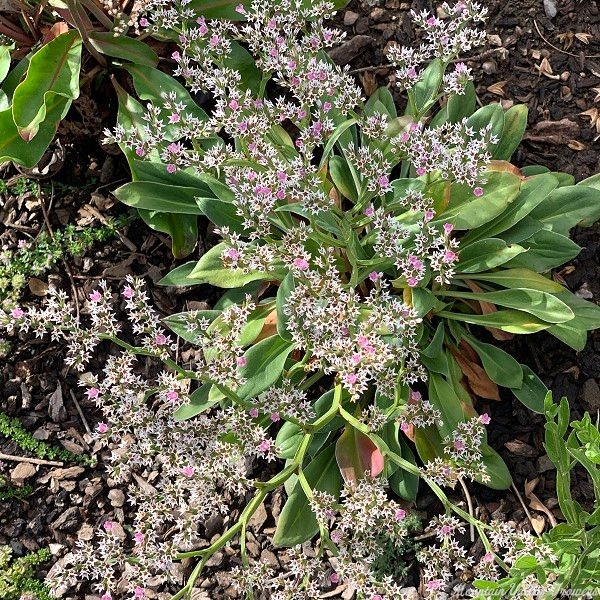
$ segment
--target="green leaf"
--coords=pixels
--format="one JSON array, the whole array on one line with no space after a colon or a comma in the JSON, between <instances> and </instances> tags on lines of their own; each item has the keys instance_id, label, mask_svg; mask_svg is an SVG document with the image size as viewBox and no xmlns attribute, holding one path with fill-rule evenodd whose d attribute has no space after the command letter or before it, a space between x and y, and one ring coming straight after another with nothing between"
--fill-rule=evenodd
<instances>
[{"instance_id":1,"label":"green leaf","mask_svg":"<svg viewBox=\"0 0 600 600\"><path fill-rule=\"evenodd\" d=\"M492 273L479 273L469 276L468 279L472 279L476 281L485 281L492 282L507 288L522 288L527 287L541 291L556 294L561 294L560 299L567 304L569 304L563 297L561 293L565 292L565 288L551 279L526 268L512 268L510 269L505 269Z\"/></svg>"},{"instance_id":2,"label":"green leaf","mask_svg":"<svg viewBox=\"0 0 600 600\"><path fill-rule=\"evenodd\" d=\"M199 336L196 331L190 330L189 321L189 315L194 314L198 319L205 318L212 322L222 313L218 310L203 310L201 311L191 311L172 314L162 319L162 322L179 337L186 341L187 341L197 345Z\"/></svg>"},{"instance_id":3,"label":"green leaf","mask_svg":"<svg viewBox=\"0 0 600 600\"><path fill-rule=\"evenodd\" d=\"M553 295L539 290L523 288L513 288L483 293L446 291L439 293L446 296L486 302L496 305L526 312L548 323L563 323L574 318L574 314L570 307Z\"/></svg>"},{"instance_id":4,"label":"green leaf","mask_svg":"<svg viewBox=\"0 0 600 600\"><path fill-rule=\"evenodd\" d=\"M158 63L158 56L149 45L136 39L125 36L115 36L112 32L104 31L90 31L88 35L89 42L98 52L111 57L127 60L138 65L142 65L146 67L155 67Z\"/></svg>"},{"instance_id":5,"label":"green leaf","mask_svg":"<svg viewBox=\"0 0 600 600\"><path fill-rule=\"evenodd\" d=\"M527 121L528 109L526 104L519 104L511 107L504 113L504 125L500 140L493 153L493 158L499 160L504 160L508 161L520 143L527 126Z\"/></svg>"},{"instance_id":6,"label":"green leaf","mask_svg":"<svg viewBox=\"0 0 600 600\"><path fill-rule=\"evenodd\" d=\"M480 239L473 243L466 245L461 244L459 259L457 270L460 273L475 273L488 270L501 265L507 262L519 254L525 252L525 248L517 244L511 245L507 244L504 240L497 238Z\"/></svg>"},{"instance_id":7,"label":"green leaf","mask_svg":"<svg viewBox=\"0 0 600 600\"><path fill-rule=\"evenodd\" d=\"M412 96L414 100L414 107L418 113L413 112L413 103L409 102L407 109L407 114L414 116L423 116L423 112L426 111L437 95L440 85L441 85L444 72L444 66L440 58L435 58L426 68L418 81L409 92L409 97Z\"/></svg>"},{"instance_id":8,"label":"green leaf","mask_svg":"<svg viewBox=\"0 0 600 600\"><path fill-rule=\"evenodd\" d=\"M345 482L355 484L364 477L366 471L370 472L372 477L376 477L384 470L384 458L381 452L371 439L365 434L359 431L349 424L346 424L345 428L335 444L335 454L337 463L340 471Z\"/></svg>"},{"instance_id":9,"label":"green leaf","mask_svg":"<svg viewBox=\"0 0 600 600\"><path fill-rule=\"evenodd\" d=\"M518 388L512 388L513 395L518 398L521 403L534 412L541 414L545 413L544 406L544 399L548 393L548 389L534 372L530 368L525 365L521 365L523 376L522 385Z\"/></svg>"},{"instance_id":10,"label":"green leaf","mask_svg":"<svg viewBox=\"0 0 600 600\"><path fill-rule=\"evenodd\" d=\"M499 348L493 345L481 342L473 337L468 337L468 343L477 353L487 374L493 382L504 387L513 388L520 388L523 384L523 371L520 364L511 356Z\"/></svg>"},{"instance_id":11,"label":"green leaf","mask_svg":"<svg viewBox=\"0 0 600 600\"><path fill-rule=\"evenodd\" d=\"M551 325L542 321L527 313L516 310L501 310L485 315L479 315L464 313L454 313L446 311L437 312L437 316L458 321L479 325L486 327L494 327L510 333L523 334L528 334L537 332L548 328Z\"/></svg>"},{"instance_id":12,"label":"green leaf","mask_svg":"<svg viewBox=\"0 0 600 600\"><path fill-rule=\"evenodd\" d=\"M371 116L377 113L384 114L391 118L391 119L396 118L397 114L395 103L391 93L387 87L378 87L375 91L369 98L365 105L364 110L366 115Z\"/></svg>"},{"instance_id":13,"label":"green leaf","mask_svg":"<svg viewBox=\"0 0 600 600\"><path fill-rule=\"evenodd\" d=\"M269 280L283 278L281 272L276 270L267 272L257 271L251 271L247 273L241 269L224 267L221 258L221 254L227 247L225 243L219 243L203 255L197 263L195 267L188 277L198 283L208 283L217 287L226 288L235 288L240 287L252 281L259 280Z\"/></svg>"},{"instance_id":14,"label":"green leaf","mask_svg":"<svg viewBox=\"0 0 600 600\"><path fill-rule=\"evenodd\" d=\"M476 94L475 87L472 81L468 81L463 94L450 94L446 107L447 117L448 121L452 123L457 123L464 118L468 118L475 112L476 104Z\"/></svg>"},{"instance_id":15,"label":"green leaf","mask_svg":"<svg viewBox=\"0 0 600 600\"><path fill-rule=\"evenodd\" d=\"M213 399L209 398L212 386L213 387L211 383L205 383L191 394L189 403L183 405L178 408L173 415L174 419L177 421L182 421L192 418L201 413L206 411L214 405L218 403L219 399Z\"/></svg>"},{"instance_id":16,"label":"green leaf","mask_svg":"<svg viewBox=\"0 0 600 600\"><path fill-rule=\"evenodd\" d=\"M288 317L284 311L287 302L290 295L295 289L295 282L293 273L290 271L283 280L280 285L277 292L277 300L276 304L277 314L277 329L279 336L287 341L292 341L292 337L287 328Z\"/></svg>"},{"instance_id":17,"label":"green leaf","mask_svg":"<svg viewBox=\"0 0 600 600\"><path fill-rule=\"evenodd\" d=\"M244 90L248 89L257 97L260 89L261 76L253 56L241 45L237 41L232 41L230 54L225 58L224 63L225 66L237 72L241 77L238 85Z\"/></svg>"},{"instance_id":18,"label":"green leaf","mask_svg":"<svg viewBox=\"0 0 600 600\"><path fill-rule=\"evenodd\" d=\"M508 206L519 194L521 180L512 173L493 171L487 175L487 182L481 186L485 193L480 197L474 197L470 188L463 186L453 185L451 191L450 208L439 215L436 221L450 221L457 230L469 230L484 225L505 211Z\"/></svg>"},{"instance_id":19,"label":"green leaf","mask_svg":"<svg viewBox=\"0 0 600 600\"><path fill-rule=\"evenodd\" d=\"M336 187L341 193L345 197L357 203L358 199L358 192L350 169L345 159L340 156L335 155L330 157L328 165L330 175L333 182Z\"/></svg>"},{"instance_id":20,"label":"green leaf","mask_svg":"<svg viewBox=\"0 0 600 600\"><path fill-rule=\"evenodd\" d=\"M434 425L423 427L417 427L414 431L414 440L418 455L424 463L434 460L437 456L441 457L444 455L444 451L442 439L438 430Z\"/></svg>"},{"instance_id":21,"label":"green leaf","mask_svg":"<svg viewBox=\"0 0 600 600\"><path fill-rule=\"evenodd\" d=\"M120 201L135 208L161 212L195 215L203 214L195 199L202 191L198 189L154 182L134 181L117 188L113 193ZM207 195L211 195L210 190L206 190Z\"/></svg>"},{"instance_id":22,"label":"green leaf","mask_svg":"<svg viewBox=\"0 0 600 600\"><path fill-rule=\"evenodd\" d=\"M0 83L4 80L8 73L10 68L11 60L11 52L15 46L14 42L10 44L0 44Z\"/></svg>"},{"instance_id":23,"label":"green leaf","mask_svg":"<svg viewBox=\"0 0 600 600\"><path fill-rule=\"evenodd\" d=\"M400 467L393 470L387 477L390 488L395 493L402 498L409 501L416 501L419 483L419 477L413 473L407 471ZM381 434L383 439L391 450L409 462L416 466L416 461L413 453L400 432L398 422L389 422L384 427Z\"/></svg>"},{"instance_id":24,"label":"green leaf","mask_svg":"<svg viewBox=\"0 0 600 600\"><path fill-rule=\"evenodd\" d=\"M149 211L142 209L138 209L138 212L146 224L153 229L167 234L171 237L172 243L172 253L175 258L180 259L185 257L192 253L198 241L198 234L197 215L191 215Z\"/></svg>"},{"instance_id":25,"label":"green leaf","mask_svg":"<svg viewBox=\"0 0 600 600\"><path fill-rule=\"evenodd\" d=\"M505 118L504 112L500 104L494 103L485 106L479 109L467 120L467 124L476 131L479 131L491 124L491 134L499 138L501 137L504 128Z\"/></svg>"},{"instance_id":26,"label":"green leaf","mask_svg":"<svg viewBox=\"0 0 600 600\"><path fill-rule=\"evenodd\" d=\"M245 352L246 364L240 370L240 375L246 379L245 383L237 389L236 393L241 400L248 400L256 396L274 384L279 378L284 368L287 357L296 346L276 335L260 341Z\"/></svg>"},{"instance_id":27,"label":"green leaf","mask_svg":"<svg viewBox=\"0 0 600 600\"><path fill-rule=\"evenodd\" d=\"M544 229L534 234L530 239L522 241L521 245L527 249L527 251L504 264L508 267L528 268L541 273L562 265L578 255L581 249L577 244L564 235Z\"/></svg>"},{"instance_id":28,"label":"green leaf","mask_svg":"<svg viewBox=\"0 0 600 600\"><path fill-rule=\"evenodd\" d=\"M428 384L429 399L433 406L439 410L442 416L443 423L439 428L440 434L444 437L451 435L459 423L465 420L465 413L460 399L451 385L440 375L436 373L430 373Z\"/></svg>"},{"instance_id":29,"label":"green leaf","mask_svg":"<svg viewBox=\"0 0 600 600\"><path fill-rule=\"evenodd\" d=\"M41 124L49 117L49 103L54 104L57 95L63 99L61 119L66 113L72 100L79 96L79 75L82 43L78 30L71 30L58 36L35 53L31 58L25 79L17 86L13 95L12 111L14 120L20 136L26 141L32 140L38 132Z\"/></svg>"},{"instance_id":30,"label":"green leaf","mask_svg":"<svg viewBox=\"0 0 600 600\"><path fill-rule=\"evenodd\" d=\"M557 295L563 302L569 306L574 313L575 318L567 323L554 325L547 331L577 351L581 351L585 346L587 339L587 331L594 330L600 328L600 307L593 303L585 300L563 289L563 293Z\"/></svg>"},{"instance_id":31,"label":"green leaf","mask_svg":"<svg viewBox=\"0 0 600 600\"><path fill-rule=\"evenodd\" d=\"M529 178L522 182L518 196L514 200L498 217L476 229L467 233L462 243L470 243L481 238L493 238L499 234L510 229L528 215L549 196L551 192L558 187L558 179L550 173Z\"/></svg>"},{"instance_id":32,"label":"green leaf","mask_svg":"<svg viewBox=\"0 0 600 600\"><path fill-rule=\"evenodd\" d=\"M55 95L46 102L46 119L40 124L36 135L31 141L27 142L22 139L14 122L10 107L0 112L0 162L13 161L22 165L27 168L34 167L42 157L55 135L59 123L68 110L69 100L61 96Z\"/></svg>"},{"instance_id":33,"label":"green leaf","mask_svg":"<svg viewBox=\"0 0 600 600\"><path fill-rule=\"evenodd\" d=\"M216 19L241 20L245 18L243 14L238 13L235 9L237 5L241 4L247 7L250 5L249 0L192 0L187 7L193 10L197 14L207 19Z\"/></svg>"},{"instance_id":34,"label":"green leaf","mask_svg":"<svg viewBox=\"0 0 600 600\"><path fill-rule=\"evenodd\" d=\"M173 286L177 287L198 285L197 281L189 278L190 274L197 264L197 261L190 261L173 269L157 283L160 285L167 286Z\"/></svg>"},{"instance_id":35,"label":"green leaf","mask_svg":"<svg viewBox=\"0 0 600 600\"><path fill-rule=\"evenodd\" d=\"M600 190L580 185L561 187L554 190L547 199L530 213L531 217L540 220L546 227L559 234L568 236L571 228L578 224L589 226L600 218Z\"/></svg>"},{"instance_id":36,"label":"green leaf","mask_svg":"<svg viewBox=\"0 0 600 600\"><path fill-rule=\"evenodd\" d=\"M273 545L289 547L305 542L314 536L318 531L318 524L307 498L299 482L297 482L292 492L288 498L282 510L273 539ZM304 474L309 484L312 489L327 492L338 498L343 484L343 480L336 463L334 445L329 445L320 452L304 469Z\"/></svg>"},{"instance_id":37,"label":"green leaf","mask_svg":"<svg viewBox=\"0 0 600 600\"><path fill-rule=\"evenodd\" d=\"M486 472L490 477L490 481L484 484L493 489L503 490L509 488L512 483L512 478L507 466L499 454L488 445L484 443L480 447L482 455L482 461L486 468Z\"/></svg>"}]
</instances>

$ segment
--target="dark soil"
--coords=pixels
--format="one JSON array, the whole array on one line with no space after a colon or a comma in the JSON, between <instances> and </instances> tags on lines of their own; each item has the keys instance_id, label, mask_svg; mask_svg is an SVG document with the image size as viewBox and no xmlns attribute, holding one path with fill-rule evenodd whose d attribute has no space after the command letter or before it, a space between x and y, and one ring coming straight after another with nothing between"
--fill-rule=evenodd
<instances>
[{"instance_id":1,"label":"dark soil","mask_svg":"<svg viewBox=\"0 0 600 600\"><path fill-rule=\"evenodd\" d=\"M600 171L599 137L600 133L600 11L597 1L560 0L555 18L548 18L540 0L490 0L488 25L489 46L472 60L480 103L501 102L505 107L522 102L529 106L529 130L514 159L518 165L539 164L572 174L578 181ZM128 175L121 157L101 144L102 128L112 124L114 103L107 81L85 91L58 132L65 151L65 163L52 180L54 189L45 184L44 207L30 197L3 199L0 239L5 247L14 247L26 233L34 236L46 226L45 211L53 229L68 222L94 223L94 215L105 217L125 210L109 194ZM100 452L98 467L78 467L62 473L49 466L38 466L25 481L35 489L26 499L0 502L0 545L9 543L16 557L50 544L59 557L79 538L84 539L107 517L126 523L129 507L107 479ZM100 415L84 397L74 374L63 364L64 349L58 344L21 335L11 340L12 350L1 369L0 411L19 418L36 437L78 453L94 453L87 428L93 428ZM190 302L207 300L207 289L182 290L162 288L154 284L174 266L166 236L151 231L138 221L113 242L95 246L86 256L67 261L43 279L75 292L83 313L87 296L101 278L107 279L117 287L130 272L146 278L152 299L163 315L183 310ZM380 85L390 85L401 108L405 101L396 91L384 51L388 42L418 42L410 24L409 9L430 8L427 2L391 0L381 2L352 0L337 21L348 34L347 42L334 54L338 63L350 65L368 93ZM594 416L600 408L600 332L591 334L585 350L576 354L547 334L506 344L509 351L537 372L557 398L568 397L575 419L588 409ZM533 414L509 397L502 402L478 407L491 413L490 441L508 463L517 489L526 502L524 483L539 479L534 493L559 519L552 467L543 450L543 418ZM600 303L600 263L598 249L599 225L573 231L573 238L583 249L579 257L554 275L583 297ZM497 492L475 485L470 489L479 512L528 527L531 523L514 491ZM248 542L251 556L267 558L277 568L279 558L267 544L283 499L278 496L257 516ZM236 560L232 551L217 554L200 583L204 591L196 598L235 598L227 573ZM592 489L585 477L577 478L573 495L584 503L592 500ZM207 541L224 530L224 520L217 518L203 525ZM419 499L418 509L432 517L439 507L427 493ZM76 600L96 598L84 581L80 589L70 591L63 597ZM109 348L102 345L89 370L101 370ZM11 455L23 454L13 443L0 437L0 452ZM0 468L9 479L18 463L7 461ZM531 510L533 515L548 529L547 515ZM23 302L39 302L39 298L29 291ZM418 587L418 572L405 584ZM477 544L470 550L478 557L481 551ZM239 509L232 503L232 519ZM164 590L157 597L170 598ZM15 171L5 170L5 179Z\"/></svg>"}]
</instances>

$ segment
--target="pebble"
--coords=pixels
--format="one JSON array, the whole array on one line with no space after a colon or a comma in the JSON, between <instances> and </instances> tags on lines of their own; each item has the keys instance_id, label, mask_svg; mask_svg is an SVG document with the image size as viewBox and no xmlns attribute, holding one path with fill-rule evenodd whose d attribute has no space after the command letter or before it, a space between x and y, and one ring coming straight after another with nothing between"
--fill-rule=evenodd
<instances>
[{"instance_id":1,"label":"pebble","mask_svg":"<svg viewBox=\"0 0 600 600\"><path fill-rule=\"evenodd\" d=\"M224 522L223 517L217 513L210 516L207 520L204 525L205 529L205 537L210 540L213 536L222 532Z\"/></svg>"},{"instance_id":2,"label":"pebble","mask_svg":"<svg viewBox=\"0 0 600 600\"><path fill-rule=\"evenodd\" d=\"M400 594L402 599L405 600L419 600L419 595L418 590L414 587L405 587L400 590Z\"/></svg>"},{"instance_id":3,"label":"pebble","mask_svg":"<svg viewBox=\"0 0 600 600\"><path fill-rule=\"evenodd\" d=\"M110 502L113 507L122 507L125 502L125 495L122 490L118 489L119 488L114 488L109 491L108 496Z\"/></svg>"},{"instance_id":4,"label":"pebble","mask_svg":"<svg viewBox=\"0 0 600 600\"><path fill-rule=\"evenodd\" d=\"M56 519L51 523L50 527L55 530L59 530L70 531L75 529L79 524L81 520L80 510L76 507L71 507L66 510Z\"/></svg>"},{"instance_id":5,"label":"pebble","mask_svg":"<svg viewBox=\"0 0 600 600\"><path fill-rule=\"evenodd\" d=\"M278 569L280 565L278 560L274 553L266 549L261 552L260 557L261 562L265 564L274 569Z\"/></svg>"},{"instance_id":6,"label":"pebble","mask_svg":"<svg viewBox=\"0 0 600 600\"><path fill-rule=\"evenodd\" d=\"M344 17L343 24L346 26L351 26L355 24L359 17L359 14L350 10L349 10L345 12Z\"/></svg>"},{"instance_id":7,"label":"pebble","mask_svg":"<svg viewBox=\"0 0 600 600\"><path fill-rule=\"evenodd\" d=\"M60 423L67 420L68 415L64 405L61 385L58 383L56 389L49 398L48 413L52 421L56 423Z\"/></svg>"},{"instance_id":8,"label":"pebble","mask_svg":"<svg viewBox=\"0 0 600 600\"><path fill-rule=\"evenodd\" d=\"M594 412L600 409L600 387L594 378L590 378L585 381L581 389L580 395L580 399L585 409L591 412Z\"/></svg>"},{"instance_id":9,"label":"pebble","mask_svg":"<svg viewBox=\"0 0 600 600\"><path fill-rule=\"evenodd\" d=\"M36 469L34 465L29 463L23 462L19 462L16 466L11 472L10 477L12 482L17 485L23 485L25 480L31 477L36 474Z\"/></svg>"}]
</instances>

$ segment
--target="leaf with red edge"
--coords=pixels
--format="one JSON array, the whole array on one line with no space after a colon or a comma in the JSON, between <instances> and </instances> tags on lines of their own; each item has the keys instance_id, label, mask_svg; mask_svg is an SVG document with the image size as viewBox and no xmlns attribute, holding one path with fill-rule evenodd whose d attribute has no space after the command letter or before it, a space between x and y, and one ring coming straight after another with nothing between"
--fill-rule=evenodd
<instances>
[{"instance_id":1,"label":"leaf with red edge","mask_svg":"<svg viewBox=\"0 0 600 600\"><path fill-rule=\"evenodd\" d=\"M383 471L384 465L384 458L381 452L369 437L348 424L347 424L341 436L337 441L335 451L336 460L346 483L355 483L364 476L365 472L369 471L371 476L375 477Z\"/></svg>"}]
</instances>

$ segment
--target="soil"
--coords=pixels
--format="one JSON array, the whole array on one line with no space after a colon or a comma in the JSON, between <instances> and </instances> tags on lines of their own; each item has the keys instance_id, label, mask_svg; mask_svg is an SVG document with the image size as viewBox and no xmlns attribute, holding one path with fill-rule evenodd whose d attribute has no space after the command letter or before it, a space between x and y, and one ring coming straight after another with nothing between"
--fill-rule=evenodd
<instances>
[{"instance_id":1,"label":"soil","mask_svg":"<svg viewBox=\"0 0 600 600\"><path fill-rule=\"evenodd\" d=\"M578 181L600 171L600 5L593 0L557 0L555 17L540 0L490 0L487 27L489 46L470 60L481 105L500 101L505 107L524 102L529 108L529 127L523 143L513 158L518 165L539 164L572 174ZM104 454L93 447L89 433L99 419L99 413L82 392L75 375L64 365L64 349L56 343L23 335L11 339L12 349L1 368L0 410L19 419L36 437L76 453L94 453L99 460L97 467L80 467L74 462L66 473L48 465L36 466L25 480L35 491L25 499L0 502L0 545L8 543L17 557L50 544L58 560L78 538L84 539L108 517L126 523L130 505L124 504L122 491L108 480L103 465ZM15 248L20 238L69 223L92 224L126 210L109 195L128 175L121 156L102 145L102 131L114 118L114 103L108 82L86 89L59 129L65 161L52 178L42 181L45 190L41 202L29 195L2 198L0 237L3 247ZM85 256L65 261L41 278L76 294L82 313L89 293L102 277L117 287L130 272L145 278L155 307L164 315L182 310L189 302L207 300L209 289L179 290L154 285L174 265L167 238L137 222L108 244L96 245ZM352 1L338 15L337 24L348 33L346 43L334 53L337 62L350 66L368 93L380 85L390 85L400 108L406 101L396 90L384 51L389 42L419 43L410 24L409 10L431 8L426 1ZM577 354L544 333L506 345L508 350L538 373L557 398L567 396L575 419L588 409L594 416L600 409L600 331L590 334L586 348ZM491 413L490 444L499 450L513 474L515 487L528 505L524 484L537 480L535 495L559 518L553 471L542 446L543 418L531 413L517 402L507 399L480 408ZM583 248L579 257L554 275L584 298L600 303L600 263L598 250L600 226L573 230L573 239ZM497 492L472 484L470 491L478 511L529 528L530 521L515 491ZM230 584L229 571L236 560L234 551L216 554L201 581L197 599L238 598ZM276 569L282 558L267 543L284 498L278 494L256 517L249 538L251 556L267 558ZM590 503L594 493L586 477L575 477L574 499ZM426 518L440 509L432 496L425 493L416 506ZM63 597L75 600L97 599L86 582ZM206 540L225 530L223 519L216 517L203 525ZM0 436L0 452L9 455L24 455L13 443ZM110 348L102 346L89 369L100 370ZM39 302L40 288L32 282L23 302ZM548 528L548 515L530 508L540 527ZM19 463L4 461L0 471L10 478ZM405 585L419 588L419 573L415 568ZM175 588L157 590L157 598L167 599ZM328 597L349 597L330 585ZM481 549L476 543L469 551L480 557ZM11 167L4 170L4 180L15 174ZM230 521L240 509L232 502ZM464 598L459 585L452 597ZM202 239L200 253L212 240Z\"/></svg>"}]
</instances>

